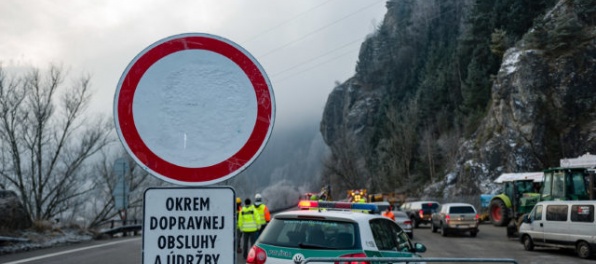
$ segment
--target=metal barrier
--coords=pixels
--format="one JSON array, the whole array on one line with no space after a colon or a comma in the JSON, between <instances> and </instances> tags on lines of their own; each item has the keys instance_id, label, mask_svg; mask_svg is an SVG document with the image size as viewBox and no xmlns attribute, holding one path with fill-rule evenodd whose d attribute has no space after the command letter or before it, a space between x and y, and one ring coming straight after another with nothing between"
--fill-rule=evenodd
<instances>
[{"instance_id":1,"label":"metal barrier","mask_svg":"<svg viewBox=\"0 0 596 264\"><path fill-rule=\"evenodd\" d=\"M130 219L126 220L110 219L111 220L106 220L101 222L96 225L97 228L101 229L103 227L108 226L110 226L106 228L114 228L119 226L134 225L142 224L143 219Z\"/></svg>"},{"instance_id":2,"label":"metal barrier","mask_svg":"<svg viewBox=\"0 0 596 264\"><path fill-rule=\"evenodd\" d=\"M129 232L133 233L134 236L138 235L138 232L142 231L142 220L134 219L129 220L125 221L112 219L113 220L107 220L97 225L101 233L108 235L113 236L120 233L124 236L128 236ZM101 226L109 226L106 228L101 228Z\"/></svg>"},{"instance_id":3,"label":"metal barrier","mask_svg":"<svg viewBox=\"0 0 596 264\"><path fill-rule=\"evenodd\" d=\"M397 258L383 257L341 258L318 258L314 257L305 259L300 263L304 264L314 262L335 262L358 261L365 261L383 263L391 263L395 262L406 263L434 262L438 262L469 263L512 263L517 264L517 261L513 259L499 258Z\"/></svg>"}]
</instances>

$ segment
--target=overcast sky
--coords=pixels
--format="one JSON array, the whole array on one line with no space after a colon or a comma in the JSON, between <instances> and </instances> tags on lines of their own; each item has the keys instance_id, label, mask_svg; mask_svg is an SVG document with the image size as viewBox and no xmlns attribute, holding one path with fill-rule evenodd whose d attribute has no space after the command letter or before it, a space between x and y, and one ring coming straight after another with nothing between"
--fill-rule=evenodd
<instances>
[{"instance_id":1,"label":"overcast sky","mask_svg":"<svg viewBox=\"0 0 596 264\"><path fill-rule=\"evenodd\" d=\"M113 99L117 84L124 70L134 57L154 42L173 35L196 32L220 36L237 43L254 56L266 71L274 90L277 111L276 116L276 126L315 119L319 121L327 98L336 81L343 82L354 74L359 48L366 36L373 33L382 20L386 11L385 0L223 0L89 0L79 1L57 0L52 1L12 0L1 0L0 5L0 61L4 68L33 66L43 69L51 63L60 64L69 69L69 77L74 78L86 73L92 75L93 101L90 111L111 114L113 110Z\"/></svg>"}]
</instances>

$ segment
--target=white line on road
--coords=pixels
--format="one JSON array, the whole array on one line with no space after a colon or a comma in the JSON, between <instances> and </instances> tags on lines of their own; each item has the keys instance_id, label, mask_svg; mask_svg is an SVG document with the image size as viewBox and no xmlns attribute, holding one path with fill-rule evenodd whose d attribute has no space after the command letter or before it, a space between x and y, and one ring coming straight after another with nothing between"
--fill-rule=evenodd
<instances>
[{"instance_id":1,"label":"white line on road","mask_svg":"<svg viewBox=\"0 0 596 264\"><path fill-rule=\"evenodd\" d=\"M65 251L49 254L44 255L16 261L4 263L5 264L15 264L24 263L51 257L62 255L71 253L90 249L98 248L111 245L128 242L131 240L137 239L139 238L134 238L130 239L125 240L112 242L108 243L81 248Z\"/></svg>"}]
</instances>

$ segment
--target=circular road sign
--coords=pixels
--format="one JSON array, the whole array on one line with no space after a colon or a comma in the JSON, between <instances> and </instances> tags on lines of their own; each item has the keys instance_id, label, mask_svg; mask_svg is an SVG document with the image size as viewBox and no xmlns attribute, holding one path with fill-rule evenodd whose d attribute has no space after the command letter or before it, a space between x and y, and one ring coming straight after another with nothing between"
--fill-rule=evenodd
<instances>
[{"instance_id":1,"label":"circular road sign","mask_svg":"<svg viewBox=\"0 0 596 264\"><path fill-rule=\"evenodd\" d=\"M251 164L262 151L271 134L275 115L275 105L272 87L263 68L248 52L238 45L222 37L201 33L187 33L173 36L160 40L146 48L131 61L120 78L114 98L114 115L116 130L126 150L140 166L155 176L169 182L184 185L205 185L217 183L233 177Z\"/></svg>"}]
</instances>

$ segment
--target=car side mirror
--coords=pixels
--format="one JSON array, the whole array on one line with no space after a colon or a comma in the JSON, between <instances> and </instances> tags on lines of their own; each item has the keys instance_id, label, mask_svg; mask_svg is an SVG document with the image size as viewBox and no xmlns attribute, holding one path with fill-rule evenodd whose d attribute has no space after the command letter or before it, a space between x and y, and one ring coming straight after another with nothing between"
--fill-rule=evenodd
<instances>
[{"instance_id":1,"label":"car side mirror","mask_svg":"<svg viewBox=\"0 0 596 264\"><path fill-rule=\"evenodd\" d=\"M530 216L529 215L525 215L523 218L523 223L532 223L532 220Z\"/></svg>"},{"instance_id":2,"label":"car side mirror","mask_svg":"<svg viewBox=\"0 0 596 264\"><path fill-rule=\"evenodd\" d=\"M424 244L419 243L415 243L414 246L415 252L419 253L423 253L427 251L427 249Z\"/></svg>"}]
</instances>

